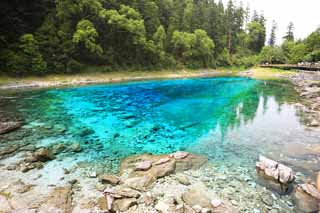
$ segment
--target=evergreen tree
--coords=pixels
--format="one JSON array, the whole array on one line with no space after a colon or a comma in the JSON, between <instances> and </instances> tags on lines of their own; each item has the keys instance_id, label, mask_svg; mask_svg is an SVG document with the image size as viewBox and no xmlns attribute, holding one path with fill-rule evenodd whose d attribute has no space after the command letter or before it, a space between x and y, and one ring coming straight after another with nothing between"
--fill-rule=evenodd
<instances>
[{"instance_id":1,"label":"evergreen tree","mask_svg":"<svg viewBox=\"0 0 320 213\"><path fill-rule=\"evenodd\" d=\"M294 26L293 22L290 22L287 28L287 30L286 34L283 38L285 39L283 40L290 41L294 41L294 36L293 29L294 31Z\"/></svg>"},{"instance_id":2,"label":"evergreen tree","mask_svg":"<svg viewBox=\"0 0 320 213\"><path fill-rule=\"evenodd\" d=\"M270 46L274 47L276 43L276 36L277 24L274 20L272 23L272 26L270 36L268 43Z\"/></svg>"}]
</instances>

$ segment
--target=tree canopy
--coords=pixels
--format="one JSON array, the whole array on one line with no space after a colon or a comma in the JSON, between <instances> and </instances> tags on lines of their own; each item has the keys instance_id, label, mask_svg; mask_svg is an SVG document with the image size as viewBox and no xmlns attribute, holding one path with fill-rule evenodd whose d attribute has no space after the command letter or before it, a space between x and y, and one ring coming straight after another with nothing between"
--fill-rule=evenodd
<instances>
[{"instance_id":1,"label":"tree canopy","mask_svg":"<svg viewBox=\"0 0 320 213\"><path fill-rule=\"evenodd\" d=\"M270 50L264 48L266 40L266 21L263 14L254 13L250 20L250 8L244 9L241 4L237 4L231 0L224 6L222 2L202 0L116 0L41 0L36 0L29 3L13 1L1 1L1 6L5 9L0 12L3 17L1 21L0 40L0 71L9 74L29 74L69 72L77 72L83 66L105 66L111 69L152 69L173 68L180 66L193 68L235 65L242 65L251 58L255 58L262 51ZM315 32L300 44L294 42L293 31L293 24L290 24L285 38L287 44L283 45L282 51L288 61L301 61L302 54L306 54L305 59L316 61L319 57L319 31ZM275 47L275 32L271 37L270 46ZM32 64L26 67L25 62L33 60ZM16 13L15 8L19 6L21 13ZM272 53L278 53L276 48Z\"/></svg>"}]
</instances>

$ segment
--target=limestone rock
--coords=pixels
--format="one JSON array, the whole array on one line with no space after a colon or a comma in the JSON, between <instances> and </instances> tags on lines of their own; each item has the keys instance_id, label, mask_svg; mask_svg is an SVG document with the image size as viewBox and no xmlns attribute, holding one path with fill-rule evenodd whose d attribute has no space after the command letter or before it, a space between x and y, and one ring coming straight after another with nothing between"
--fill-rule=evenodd
<instances>
[{"instance_id":1,"label":"limestone rock","mask_svg":"<svg viewBox=\"0 0 320 213\"><path fill-rule=\"evenodd\" d=\"M140 171L144 171L150 169L152 165L152 162L150 161L141 161L143 162L139 162L135 164L135 170Z\"/></svg>"},{"instance_id":2,"label":"limestone rock","mask_svg":"<svg viewBox=\"0 0 320 213\"><path fill-rule=\"evenodd\" d=\"M160 178L166 176L175 172L175 165L176 165L174 160L171 160L165 163L159 164L154 166L149 170L150 174L156 178Z\"/></svg>"},{"instance_id":3,"label":"limestone rock","mask_svg":"<svg viewBox=\"0 0 320 213\"><path fill-rule=\"evenodd\" d=\"M63 143L59 143L54 145L53 145L51 149L53 154L58 154L64 151L66 147L65 146Z\"/></svg>"},{"instance_id":4,"label":"limestone rock","mask_svg":"<svg viewBox=\"0 0 320 213\"><path fill-rule=\"evenodd\" d=\"M309 184L305 183L306 184L301 184L296 187L293 193L293 200L299 210L303 212L316 212L320 210L319 208L320 200L320 193L314 185Z\"/></svg>"},{"instance_id":5,"label":"limestone rock","mask_svg":"<svg viewBox=\"0 0 320 213\"><path fill-rule=\"evenodd\" d=\"M173 197L169 197L163 200L158 201L158 202L155 207L155 209L159 211L159 212L166 213L176 213L175 199Z\"/></svg>"},{"instance_id":6,"label":"limestone rock","mask_svg":"<svg viewBox=\"0 0 320 213\"><path fill-rule=\"evenodd\" d=\"M182 196L183 201L188 205L193 207L194 206L198 205L202 207L203 208L212 208L211 203L210 197L207 192L207 189L204 184L194 184L196 185L192 185L187 192L185 192Z\"/></svg>"},{"instance_id":7,"label":"limestone rock","mask_svg":"<svg viewBox=\"0 0 320 213\"><path fill-rule=\"evenodd\" d=\"M107 211L108 209L108 205L107 201L105 197L99 197L97 201L98 207L102 210Z\"/></svg>"},{"instance_id":8,"label":"limestone rock","mask_svg":"<svg viewBox=\"0 0 320 213\"><path fill-rule=\"evenodd\" d=\"M8 133L17 129L21 127L22 124L20 122L16 122L10 121L8 122L0 122L0 135Z\"/></svg>"},{"instance_id":9,"label":"limestone rock","mask_svg":"<svg viewBox=\"0 0 320 213\"><path fill-rule=\"evenodd\" d=\"M166 163L170 161L170 158L169 157L165 157L163 158L162 158L155 162L154 165L160 165Z\"/></svg>"},{"instance_id":10,"label":"limestone rock","mask_svg":"<svg viewBox=\"0 0 320 213\"><path fill-rule=\"evenodd\" d=\"M156 180L157 179L153 176L147 175L139 177L135 177L129 178L124 181L124 185L125 185L133 189L135 189L141 191L147 191L147 190Z\"/></svg>"},{"instance_id":11,"label":"limestone rock","mask_svg":"<svg viewBox=\"0 0 320 213\"><path fill-rule=\"evenodd\" d=\"M72 208L72 190L71 186L68 186L64 187L58 187L53 190L48 196L43 203L41 203L39 208L39 212L56 212L67 213L71 212Z\"/></svg>"},{"instance_id":12,"label":"limestone rock","mask_svg":"<svg viewBox=\"0 0 320 213\"><path fill-rule=\"evenodd\" d=\"M117 194L123 197L130 198L138 198L140 197L140 193L137 191L133 189L125 187L121 187L121 188L116 190L116 194Z\"/></svg>"},{"instance_id":13,"label":"limestone rock","mask_svg":"<svg viewBox=\"0 0 320 213\"><path fill-rule=\"evenodd\" d=\"M198 169L202 166L207 162L207 158L199 155L195 155L190 153L185 158L176 160L176 165L175 172L180 172L192 169Z\"/></svg>"},{"instance_id":14,"label":"limestone rock","mask_svg":"<svg viewBox=\"0 0 320 213\"><path fill-rule=\"evenodd\" d=\"M190 185L191 184L190 181L187 176L183 175L178 175L177 178L178 182L184 185Z\"/></svg>"},{"instance_id":15,"label":"limestone rock","mask_svg":"<svg viewBox=\"0 0 320 213\"><path fill-rule=\"evenodd\" d=\"M33 153L34 159L35 157L36 161L40 161L43 162L48 161L54 159L54 156L51 151L45 148L41 148L39 149L35 152Z\"/></svg>"},{"instance_id":16,"label":"limestone rock","mask_svg":"<svg viewBox=\"0 0 320 213\"><path fill-rule=\"evenodd\" d=\"M122 199L116 199L114 202L113 206L113 210L118 211L126 211L131 207L135 205L137 205L137 200L134 198L126 198Z\"/></svg>"},{"instance_id":17,"label":"limestone rock","mask_svg":"<svg viewBox=\"0 0 320 213\"><path fill-rule=\"evenodd\" d=\"M187 152L179 151L177 152L176 152L170 155L170 157L172 157L176 159L176 160L180 160L185 158L190 154Z\"/></svg>"},{"instance_id":18,"label":"limestone rock","mask_svg":"<svg viewBox=\"0 0 320 213\"><path fill-rule=\"evenodd\" d=\"M211 204L213 208L216 208L222 205L224 203L219 199L215 199L211 201Z\"/></svg>"},{"instance_id":19,"label":"limestone rock","mask_svg":"<svg viewBox=\"0 0 320 213\"><path fill-rule=\"evenodd\" d=\"M72 152L81 152L82 150L80 143L74 143L70 145L69 148Z\"/></svg>"},{"instance_id":20,"label":"limestone rock","mask_svg":"<svg viewBox=\"0 0 320 213\"><path fill-rule=\"evenodd\" d=\"M270 187L276 190L280 193L287 193L292 186L291 184L294 180L295 179L294 174L292 169L286 166L263 156L259 156L259 160L256 164L256 169L259 175L265 180L264 182Z\"/></svg>"},{"instance_id":21,"label":"limestone rock","mask_svg":"<svg viewBox=\"0 0 320 213\"><path fill-rule=\"evenodd\" d=\"M100 176L99 177L100 181L103 183L111 184L112 185L116 185L120 183L120 179L116 176L112 175L102 175Z\"/></svg>"}]
</instances>

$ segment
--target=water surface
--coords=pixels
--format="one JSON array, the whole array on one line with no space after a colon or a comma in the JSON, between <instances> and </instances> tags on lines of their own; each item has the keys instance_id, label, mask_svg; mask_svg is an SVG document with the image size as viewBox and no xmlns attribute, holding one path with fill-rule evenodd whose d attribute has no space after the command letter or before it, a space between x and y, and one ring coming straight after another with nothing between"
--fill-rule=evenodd
<instances>
[{"instance_id":1,"label":"water surface","mask_svg":"<svg viewBox=\"0 0 320 213\"><path fill-rule=\"evenodd\" d=\"M1 105L3 110L16 114L24 119L26 124L23 129L32 130L32 134L25 135L23 139L11 137L11 141L28 140L38 146L48 146L58 143L71 144L77 142L81 144L82 152L76 154L77 158L84 161L118 160L129 155L148 152L156 154L173 152L179 150L184 150L208 156L214 162L227 165L246 165L252 167L259 154L264 154L286 163L303 172L311 172L320 169L318 155L311 153L309 148L319 142L319 135L306 130L302 122L302 118L294 104L299 101L298 96L290 83L283 81L266 81L235 77L221 77L214 78L152 81L90 86L14 93L12 98L6 98Z\"/></svg>"}]
</instances>

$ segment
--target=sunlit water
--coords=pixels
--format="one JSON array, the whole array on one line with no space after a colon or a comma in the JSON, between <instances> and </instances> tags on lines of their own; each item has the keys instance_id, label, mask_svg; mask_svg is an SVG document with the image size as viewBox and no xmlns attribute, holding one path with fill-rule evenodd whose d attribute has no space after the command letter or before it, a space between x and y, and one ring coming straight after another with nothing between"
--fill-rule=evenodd
<instances>
[{"instance_id":1,"label":"sunlit water","mask_svg":"<svg viewBox=\"0 0 320 213\"><path fill-rule=\"evenodd\" d=\"M2 106L6 111L10 111L22 116L26 124L23 128L32 130L32 134L24 137L23 140L30 140L38 146L47 146L57 143L68 143L80 142L83 151L77 154L80 160L97 161L104 159L118 160L129 155L143 153L168 153L180 150L184 150L208 156L214 162L229 165L247 165L252 167L259 154L264 154L290 165L302 172L311 172L319 169L319 156L311 153L309 148L320 140L319 135L305 129L294 103L299 101L296 93L290 83L281 81L265 81L234 77L218 78L170 80L125 83L108 85L100 85L13 93L14 98L5 100Z\"/></svg>"}]
</instances>

